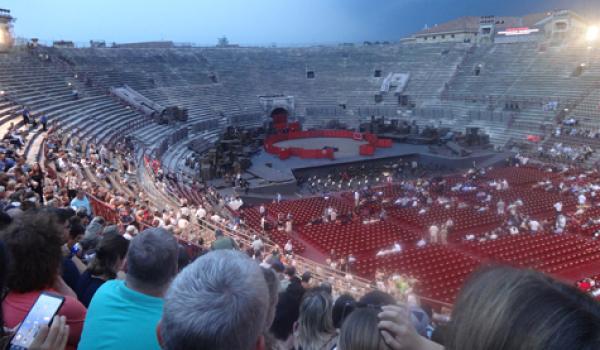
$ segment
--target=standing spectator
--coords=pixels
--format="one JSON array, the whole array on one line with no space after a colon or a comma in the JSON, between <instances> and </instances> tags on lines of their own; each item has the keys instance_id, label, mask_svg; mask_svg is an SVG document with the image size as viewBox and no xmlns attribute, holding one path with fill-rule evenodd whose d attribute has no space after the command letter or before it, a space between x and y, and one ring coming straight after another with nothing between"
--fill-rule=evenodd
<instances>
[{"instance_id":1,"label":"standing spectator","mask_svg":"<svg viewBox=\"0 0 600 350\"><path fill-rule=\"evenodd\" d=\"M229 249L238 250L239 248L236 242L230 237L226 237L220 229L215 230L215 240L211 245L211 250Z\"/></svg>"},{"instance_id":2,"label":"standing spectator","mask_svg":"<svg viewBox=\"0 0 600 350\"><path fill-rule=\"evenodd\" d=\"M40 203L44 203L44 197L43 192L45 175L41 168L39 163L35 162L32 167L29 173L29 185L32 190L39 196Z\"/></svg>"},{"instance_id":3,"label":"standing spectator","mask_svg":"<svg viewBox=\"0 0 600 350\"><path fill-rule=\"evenodd\" d=\"M429 229L430 243L438 243L438 240L439 228L436 224L432 224Z\"/></svg>"},{"instance_id":4,"label":"standing spectator","mask_svg":"<svg viewBox=\"0 0 600 350\"><path fill-rule=\"evenodd\" d=\"M70 205L73 209L73 210L77 211L80 207L84 207L86 210L86 215L90 216L91 214L92 216L92 211L90 203L85 193L82 189L78 189L76 197L71 200Z\"/></svg>"},{"instance_id":5,"label":"standing spectator","mask_svg":"<svg viewBox=\"0 0 600 350\"><path fill-rule=\"evenodd\" d=\"M107 281L116 278L125 258L129 244L128 240L122 236L117 234L106 234L101 240L96 249L94 257L91 261L87 269L81 276L77 284L76 291L78 299L88 308L90 302L96 291L101 286Z\"/></svg>"},{"instance_id":6,"label":"standing spectator","mask_svg":"<svg viewBox=\"0 0 600 350\"><path fill-rule=\"evenodd\" d=\"M78 301L74 292L67 286L59 275L59 271L62 257L61 248L63 241L63 228L59 224L55 215L46 211L33 211L24 213L2 232L2 238L6 245L10 258L8 266L8 273L7 286L10 291L2 301L3 316L7 327L12 328L21 323L41 293L45 291L63 295L65 297L65 301L58 314L66 317L70 330L69 339L67 345L67 349L75 349L79 341L87 309Z\"/></svg>"},{"instance_id":7,"label":"standing spectator","mask_svg":"<svg viewBox=\"0 0 600 350\"><path fill-rule=\"evenodd\" d=\"M160 319L163 307L163 298L172 280L177 272L178 246L174 237L163 229L153 228L144 231L132 240L127 255L127 265L128 269L125 281L117 280L107 281L97 290L90 303L89 310L89 315L86 319L79 347L80 350L93 349L113 349L126 347L131 350L140 349L148 350L155 349L160 349L156 336L156 328Z\"/></svg>"},{"instance_id":8,"label":"standing spectator","mask_svg":"<svg viewBox=\"0 0 600 350\"><path fill-rule=\"evenodd\" d=\"M40 122L42 126L42 129L45 133L47 130L48 119L46 115L46 114L42 114L41 119L40 117Z\"/></svg>"},{"instance_id":9,"label":"standing spectator","mask_svg":"<svg viewBox=\"0 0 600 350\"><path fill-rule=\"evenodd\" d=\"M30 113L27 107L24 107L23 112L22 111L23 124L26 126L30 124Z\"/></svg>"},{"instance_id":10,"label":"standing spectator","mask_svg":"<svg viewBox=\"0 0 600 350\"><path fill-rule=\"evenodd\" d=\"M254 253L258 253L262 252L263 246L264 248L264 243L260 237L261 236L255 235L253 237L253 242L252 240L251 246L254 252Z\"/></svg>"}]
</instances>

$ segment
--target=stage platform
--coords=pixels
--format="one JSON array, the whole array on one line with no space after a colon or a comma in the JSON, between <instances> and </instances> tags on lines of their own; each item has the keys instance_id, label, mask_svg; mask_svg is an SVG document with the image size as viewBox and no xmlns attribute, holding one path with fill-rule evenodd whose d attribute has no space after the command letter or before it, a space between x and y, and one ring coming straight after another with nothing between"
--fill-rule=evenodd
<instances>
[{"instance_id":1,"label":"stage platform","mask_svg":"<svg viewBox=\"0 0 600 350\"><path fill-rule=\"evenodd\" d=\"M245 171L251 174L267 181L276 183L294 181L295 177L293 173L294 170L301 169L351 163L409 156L417 154L428 153L428 146L420 145L414 145L394 143L391 148L377 148L373 156L361 156L359 153L359 146L367 142L338 138L313 138L309 139L299 139L284 141L277 143L278 146L297 147L301 147L313 149L320 149L324 147L334 147L338 149L333 160L327 159L302 159L295 156L285 160L280 160L277 156L270 154L263 150L252 158L252 166Z\"/></svg>"}]
</instances>

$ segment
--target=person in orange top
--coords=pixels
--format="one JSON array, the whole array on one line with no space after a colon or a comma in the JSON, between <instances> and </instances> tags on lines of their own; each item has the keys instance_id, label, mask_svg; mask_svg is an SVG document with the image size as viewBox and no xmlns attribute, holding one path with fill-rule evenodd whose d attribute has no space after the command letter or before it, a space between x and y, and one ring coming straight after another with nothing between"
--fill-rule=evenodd
<instances>
[{"instance_id":1,"label":"person in orange top","mask_svg":"<svg viewBox=\"0 0 600 350\"><path fill-rule=\"evenodd\" d=\"M64 242L63 229L58 223L57 217L49 211L28 211L18 218L5 229L0 237L4 242L9 255L7 286L10 291L2 302L3 317L6 327L13 328L23 321L28 312L43 291L47 291L65 296L65 302L57 314L66 317L66 322L70 331L66 349L76 349L81 333L86 313L86 309L77 299L76 295L64 282L59 274L62 258L61 248Z\"/></svg>"}]
</instances>

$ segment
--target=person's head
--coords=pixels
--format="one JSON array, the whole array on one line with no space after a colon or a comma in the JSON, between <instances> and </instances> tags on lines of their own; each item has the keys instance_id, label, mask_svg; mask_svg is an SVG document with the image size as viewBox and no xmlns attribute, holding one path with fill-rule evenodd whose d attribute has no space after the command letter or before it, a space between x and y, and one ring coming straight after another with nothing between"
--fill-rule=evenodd
<instances>
[{"instance_id":1,"label":"person's head","mask_svg":"<svg viewBox=\"0 0 600 350\"><path fill-rule=\"evenodd\" d=\"M58 222L56 216L44 211L35 210L24 213L13 221L9 226L0 233L0 238L4 241L9 257L7 287L14 292L23 293L39 290L52 286L58 275L62 257L61 247L63 243L63 228Z\"/></svg>"},{"instance_id":2,"label":"person's head","mask_svg":"<svg viewBox=\"0 0 600 350\"><path fill-rule=\"evenodd\" d=\"M117 273L122 264L127 252L129 245L129 241L122 236L117 234L110 234L102 237L96 249L95 255L88 268L88 269L92 275L101 276L105 277L107 279L112 279L116 278Z\"/></svg>"},{"instance_id":3,"label":"person's head","mask_svg":"<svg viewBox=\"0 0 600 350\"><path fill-rule=\"evenodd\" d=\"M333 324L336 329L340 329L344 321L356 307L356 301L351 295L347 294L343 294L337 298L333 306L332 313Z\"/></svg>"},{"instance_id":4,"label":"person's head","mask_svg":"<svg viewBox=\"0 0 600 350\"><path fill-rule=\"evenodd\" d=\"M293 266L287 266L285 269L285 273L287 276L287 277L291 279L292 278L297 277L297 272L295 267Z\"/></svg>"},{"instance_id":5,"label":"person's head","mask_svg":"<svg viewBox=\"0 0 600 350\"><path fill-rule=\"evenodd\" d=\"M552 350L571 349L590 350L600 348L600 305L592 299L575 288L561 283L538 272L530 270L520 270L507 267L497 267L482 270L474 274L465 285L460 293L453 309L452 320L444 339L447 350L475 349L498 350Z\"/></svg>"},{"instance_id":6,"label":"person's head","mask_svg":"<svg viewBox=\"0 0 600 350\"><path fill-rule=\"evenodd\" d=\"M32 167L31 170L32 174L41 173L41 168L39 163L37 162L35 162Z\"/></svg>"},{"instance_id":7,"label":"person's head","mask_svg":"<svg viewBox=\"0 0 600 350\"><path fill-rule=\"evenodd\" d=\"M378 328L379 319L377 314L381 311L378 308L367 307L357 309L350 314L344 322L341 328L338 343L338 350L387 350L391 349L386 344Z\"/></svg>"},{"instance_id":8,"label":"person's head","mask_svg":"<svg viewBox=\"0 0 600 350\"><path fill-rule=\"evenodd\" d=\"M218 250L207 254L199 258L183 270L173 282L165 298L163 316L159 327L163 349L207 349L222 350L235 349L244 350L261 349L263 341L262 333L268 328L269 290L263 272L257 263L241 252L229 250Z\"/></svg>"},{"instance_id":9,"label":"person's head","mask_svg":"<svg viewBox=\"0 0 600 350\"><path fill-rule=\"evenodd\" d=\"M68 227L69 232L68 237L66 242L68 247L71 248L83 238L85 231L85 227L77 220L73 220L69 225L69 229Z\"/></svg>"},{"instance_id":10,"label":"person's head","mask_svg":"<svg viewBox=\"0 0 600 350\"><path fill-rule=\"evenodd\" d=\"M83 199L85 196L85 191L82 189L78 189L76 195L76 196L79 200L83 200Z\"/></svg>"},{"instance_id":11,"label":"person's head","mask_svg":"<svg viewBox=\"0 0 600 350\"><path fill-rule=\"evenodd\" d=\"M379 306L379 307L387 305L395 305L396 301L393 296L387 293L378 290L374 290L366 294L359 299L359 304L366 306Z\"/></svg>"},{"instance_id":12,"label":"person's head","mask_svg":"<svg viewBox=\"0 0 600 350\"><path fill-rule=\"evenodd\" d=\"M333 303L331 295L320 289L314 289L308 291L304 296L300 305L299 316L295 331L296 344L304 349L318 348L329 341L335 333L335 329L333 325L332 314L332 309Z\"/></svg>"},{"instance_id":13,"label":"person's head","mask_svg":"<svg viewBox=\"0 0 600 350\"><path fill-rule=\"evenodd\" d=\"M127 255L127 273L126 282L128 286L143 293L147 294L160 296L163 295L172 280L177 273L178 247L177 241L168 231L158 228L152 228L143 231L132 239Z\"/></svg>"}]
</instances>

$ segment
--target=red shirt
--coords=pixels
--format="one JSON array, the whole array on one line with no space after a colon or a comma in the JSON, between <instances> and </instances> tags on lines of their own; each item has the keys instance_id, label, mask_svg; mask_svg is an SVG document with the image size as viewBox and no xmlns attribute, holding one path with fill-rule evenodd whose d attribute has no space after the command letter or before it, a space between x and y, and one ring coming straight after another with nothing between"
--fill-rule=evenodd
<instances>
[{"instance_id":1,"label":"red shirt","mask_svg":"<svg viewBox=\"0 0 600 350\"><path fill-rule=\"evenodd\" d=\"M2 308L5 325L6 327L13 328L23 321L25 317L41 293L43 291L32 291L34 292L20 293L10 292L2 302ZM80 338L87 309L75 298L66 295L65 301L57 314L66 317L69 328L69 339L67 345L67 349L75 350ZM57 294L61 294L51 289L45 290Z\"/></svg>"}]
</instances>

